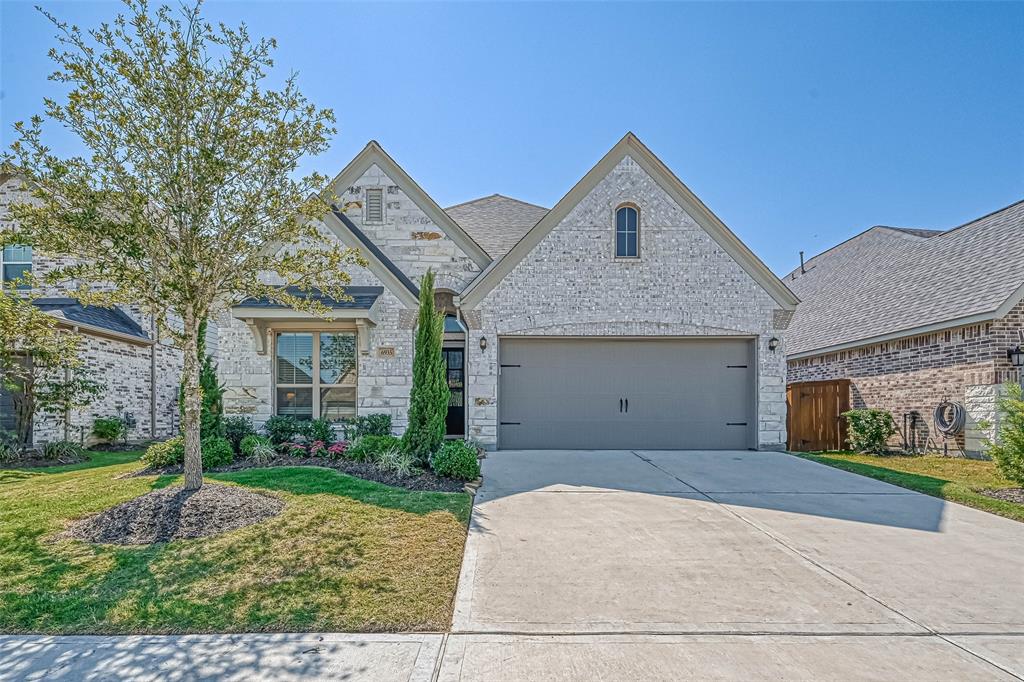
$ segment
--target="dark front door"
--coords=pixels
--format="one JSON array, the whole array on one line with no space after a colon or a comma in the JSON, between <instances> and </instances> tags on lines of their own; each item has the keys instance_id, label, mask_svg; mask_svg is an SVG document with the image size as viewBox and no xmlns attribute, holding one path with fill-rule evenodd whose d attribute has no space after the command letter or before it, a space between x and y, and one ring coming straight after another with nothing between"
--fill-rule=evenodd
<instances>
[{"instance_id":1,"label":"dark front door","mask_svg":"<svg viewBox=\"0 0 1024 682\"><path fill-rule=\"evenodd\" d=\"M444 348L442 354L445 362L447 381L450 392L450 398L446 421L446 435L465 435L464 384L464 348Z\"/></svg>"}]
</instances>

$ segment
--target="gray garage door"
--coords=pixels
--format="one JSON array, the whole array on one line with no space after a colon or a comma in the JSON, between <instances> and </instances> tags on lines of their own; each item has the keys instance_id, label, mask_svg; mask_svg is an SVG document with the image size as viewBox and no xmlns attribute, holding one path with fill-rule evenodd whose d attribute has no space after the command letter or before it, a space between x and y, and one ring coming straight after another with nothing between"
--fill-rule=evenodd
<instances>
[{"instance_id":1,"label":"gray garage door","mask_svg":"<svg viewBox=\"0 0 1024 682\"><path fill-rule=\"evenodd\" d=\"M498 403L499 446L503 449L741 449L754 447L755 378L752 341L739 339L524 339L500 338L500 373Z\"/></svg>"}]
</instances>

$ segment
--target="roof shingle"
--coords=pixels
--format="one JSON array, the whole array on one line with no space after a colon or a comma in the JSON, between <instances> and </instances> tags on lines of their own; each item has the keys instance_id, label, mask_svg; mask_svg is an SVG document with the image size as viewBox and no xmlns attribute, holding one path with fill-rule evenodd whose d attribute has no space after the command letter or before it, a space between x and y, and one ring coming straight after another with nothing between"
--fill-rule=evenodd
<instances>
[{"instance_id":1,"label":"roof shingle","mask_svg":"<svg viewBox=\"0 0 1024 682\"><path fill-rule=\"evenodd\" d=\"M446 213L460 225L487 253L493 259L497 259L504 255L548 212L546 208L498 194L489 196L462 203L445 209Z\"/></svg>"},{"instance_id":2,"label":"roof shingle","mask_svg":"<svg viewBox=\"0 0 1024 682\"><path fill-rule=\"evenodd\" d=\"M61 297L35 299L33 304L45 312L57 314L70 322L76 322L143 339L149 339L149 335L142 329L140 325L121 309L116 307L108 308L93 306L83 306L77 299Z\"/></svg>"}]
</instances>

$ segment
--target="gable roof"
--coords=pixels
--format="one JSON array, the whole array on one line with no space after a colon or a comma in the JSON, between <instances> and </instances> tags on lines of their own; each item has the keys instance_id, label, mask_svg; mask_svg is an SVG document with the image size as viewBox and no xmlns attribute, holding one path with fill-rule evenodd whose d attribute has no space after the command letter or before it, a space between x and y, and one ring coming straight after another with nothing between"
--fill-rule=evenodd
<instances>
[{"instance_id":1,"label":"gable roof","mask_svg":"<svg viewBox=\"0 0 1024 682\"><path fill-rule=\"evenodd\" d=\"M633 133L629 132L532 228L502 257L495 261L470 284L461 296L462 305L470 309L480 302L560 221L602 181L626 155L630 156L646 172L720 245L783 309L794 310L799 300L768 268L763 262L726 227L724 223L701 202Z\"/></svg>"},{"instance_id":2,"label":"gable roof","mask_svg":"<svg viewBox=\"0 0 1024 682\"><path fill-rule=\"evenodd\" d=\"M33 300L33 304L43 311L62 319L72 326L77 326L83 331L106 333L122 338L127 337L138 342L150 342L150 337L135 320L118 307L83 306L77 299L66 297L47 297Z\"/></svg>"},{"instance_id":3,"label":"gable roof","mask_svg":"<svg viewBox=\"0 0 1024 682\"><path fill-rule=\"evenodd\" d=\"M331 211L323 217L323 223L347 247L359 250L367 260L368 269L398 297L408 307L418 307L419 289L376 244L351 221L335 204L331 204Z\"/></svg>"},{"instance_id":4,"label":"gable roof","mask_svg":"<svg viewBox=\"0 0 1024 682\"><path fill-rule=\"evenodd\" d=\"M445 211L493 258L501 258L548 212L547 208L498 194L494 194L446 208Z\"/></svg>"},{"instance_id":5,"label":"gable roof","mask_svg":"<svg viewBox=\"0 0 1024 682\"><path fill-rule=\"evenodd\" d=\"M410 199L482 270L491 262L490 256L396 163L375 140L371 140L357 156L335 177L330 186L349 187L372 166L376 165L403 190Z\"/></svg>"},{"instance_id":6,"label":"gable roof","mask_svg":"<svg viewBox=\"0 0 1024 682\"><path fill-rule=\"evenodd\" d=\"M876 226L807 261L804 274L797 268L787 276L787 282L803 300L786 332L789 357L794 359L1003 317L1024 295L1024 200L945 232Z\"/></svg>"}]
</instances>

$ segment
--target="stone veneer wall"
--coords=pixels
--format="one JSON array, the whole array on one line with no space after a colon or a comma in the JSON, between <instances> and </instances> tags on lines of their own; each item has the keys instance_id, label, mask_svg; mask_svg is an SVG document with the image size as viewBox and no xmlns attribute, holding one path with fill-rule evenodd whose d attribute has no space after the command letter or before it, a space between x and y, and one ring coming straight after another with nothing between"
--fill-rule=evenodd
<instances>
[{"instance_id":1,"label":"stone veneer wall","mask_svg":"<svg viewBox=\"0 0 1024 682\"><path fill-rule=\"evenodd\" d=\"M467 316L471 337L487 336L489 343L483 352L474 341L468 346L467 421L469 435L492 447L496 444L499 335L668 336L750 335L758 339L758 444L764 449L782 449L786 443L785 355L783 346L772 352L767 348L771 336L783 337L775 323L777 304L632 158L625 157ZM625 201L640 207L640 259L618 260L613 257L613 210Z\"/></svg>"},{"instance_id":2,"label":"stone veneer wall","mask_svg":"<svg viewBox=\"0 0 1024 682\"><path fill-rule=\"evenodd\" d=\"M1004 318L990 322L954 328L823 355L793 360L788 363L787 383L845 378L851 379L851 406L855 408L873 407L889 410L902 430L904 414L917 410L921 417L917 427L917 442L937 451L961 451L976 456L983 452L983 439L994 437L998 422L996 401L1004 381L1019 381L1019 377L1005 356L1006 349L1019 342L1017 331L1024 328L1024 303L1020 303ZM945 399L963 403L968 411L968 428L965 434L947 442L935 431L932 416L935 407ZM902 445L904 436L898 433L891 441L893 445ZM988 429L981 428L987 421Z\"/></svg>"}]
</instances>

